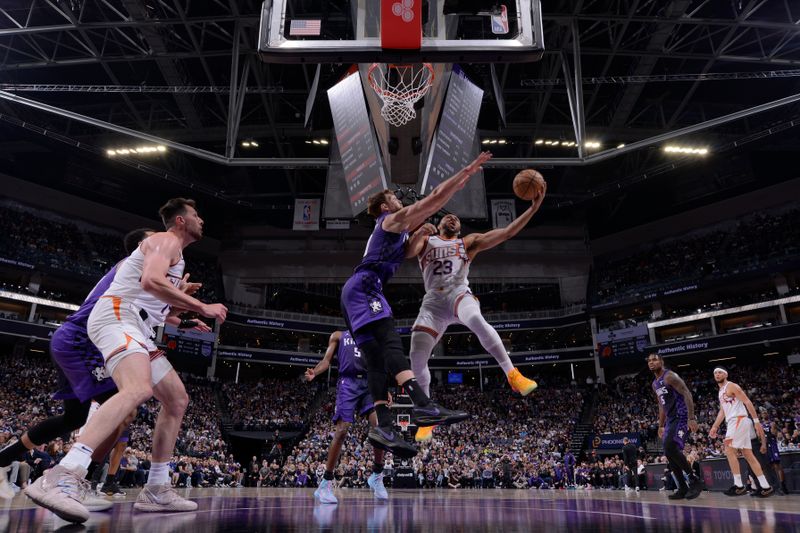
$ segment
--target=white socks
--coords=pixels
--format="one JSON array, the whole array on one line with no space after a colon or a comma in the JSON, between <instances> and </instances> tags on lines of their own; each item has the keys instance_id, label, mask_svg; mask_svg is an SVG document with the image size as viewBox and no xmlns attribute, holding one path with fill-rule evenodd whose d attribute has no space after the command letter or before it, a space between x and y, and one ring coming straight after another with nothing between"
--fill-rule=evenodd
<instances>
[{"instance_id":1,"label":"white socks","mask_svg":"<svg viewBox=\"0 0 800 533\"><path fill-rule=\"evenodd\" d=\"M85 470L89 467L94 449L83 444L77 443L70 448L70 450L60 463L60 465L70 470L74 471L81 468Z\"/></svg>"},{"instance_id":2,"label":"white socks","mask_svg":"<svg viewBox=\"0 0 800 533\"><path fill-rule=\"evenodd\" d=\"M759 476L757 476L757 479L762 489L766 489L770 488L770 485L766 479L766 478L763 474Z\"/></svg>"},{"instance_id":3,"label":"white socks","mask_svg":"<svg viewBox=\"0 0 800 533\"><path fill-rule=\"evenodd\" d=\"M734 481L734 485L738 487L742 487L744 486L742 480L741 474L735 474L733 475Z\"/></svg>"},{"instance_id":4,"label":"white socks","mask_svg":"<svg viewBox=\"0 0 800 533\"><path fill-rule=\"evenodd\" d=\"M146 485L162 485L169 482L169 467L167 462L152 462Z\"/></svg>"}]
</instances>

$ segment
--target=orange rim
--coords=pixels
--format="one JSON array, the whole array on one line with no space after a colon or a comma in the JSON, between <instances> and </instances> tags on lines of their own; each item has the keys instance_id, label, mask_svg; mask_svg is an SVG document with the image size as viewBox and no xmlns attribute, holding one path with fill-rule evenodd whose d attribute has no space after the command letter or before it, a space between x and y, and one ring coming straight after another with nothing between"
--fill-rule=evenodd
<instances>
[{"instance_id":1,"label":"orange rim","mask_svg":"<svg viewBox=\"0 0 800 533\"><path fill-rule=\"evenodd\" d=\"M379 67L379 63L373 63L368 70L368 81L375 92L381 97L388 96L400 100L413 100L417 99L426 93L434 81L435 75L432 65L429 63L422 63L423 68L425 68L429 71L429 75L420 89L406 95L401 95L395 92L382 89L375 80L373 74L375 70ZM387 64L387 73L390 69L413 68L415 64Z\"/></svg>"}]
</instances>

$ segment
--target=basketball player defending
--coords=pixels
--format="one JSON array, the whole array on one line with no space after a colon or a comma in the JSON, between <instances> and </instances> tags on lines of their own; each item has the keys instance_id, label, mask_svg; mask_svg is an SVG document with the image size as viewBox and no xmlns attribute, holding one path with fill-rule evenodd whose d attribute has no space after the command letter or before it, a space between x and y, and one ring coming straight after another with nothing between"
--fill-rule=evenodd
<instances>
[{"instance_id":1,"label":"basketball player defending","mask_svg":"<svg viewBox=\"0 0 800 533\"><path fill-rule=\"evenodd\" d=\"M221 304L206 304L181 291L178 287L182 279L184 266L182 249L202 237L203 222L196 210L194 201L176 197L168 201L159 211L166 229L145 239L119 268L109 288L96 304L89 317L87 327L90 339L103 355L107 371L120 390L99 408L65 458L29 487L28 495L38 504L68 521L83 522L88 519L88 511L80 502L81 483L94 451L119 425L133 409L154 396L162 403L153 434L152 464L147 483L138 496L134 508L141 511L193 511L198 505L178 495L170 485L168 463L172 455L188 399L183 383L161 352L156 350L151 338L154 327L164 323L171 307L192 311L221 322L225 320L227 309Z\"/></svg>"},{"instance_id":2,"label":"basketball player defending","mask_svg":"<svg viewBox=\"0 0 800 533\"><path fill-rule=\"evenodd\" d=\"M374 403L367 384L367 369L360 352L348 331L336 331L331 335L325 356L316 367L307 370L305 374L307 381L311 382L317 376L327 371L334 356L337 358L339 375L333 420L336 424L334 436L329 448L323 480L313 495L323 503L336 505L338 501L333 491L334 470L338 461L344 441L350 426L355 420L355 415L368 416L371 427L377 427L377 416L374 411ZM388 500L388 494L383 484L384 452L381 448L374 447L374 460L373 471L366 481L378 500Z\"/></svg>"},{"instance_id":3,"label":"basketball player defending","mask_svg":"<svg viewBox=\"0 0 800 533\"><path fill-rule=\"evenodd\" d=\"M448 410L431 402L416 380L405 355L400 337L395 327L391 309L383 294L383 286L394 274L404 259L406 242L410 231L421 226L426 219L441 209L456 192L464 187L471 176L477 172L482 164L491 158L491 153L483 152L470 164L439 185L425 198L406 208L389 189L369 197L368 213L376 218L376 225L369 239L362 260L342 289L341 302L344 318L367 364L369 390L375 402L378 427L369 429L369 439L373 445L387 450L399 457L413 457L418 451L406 442L393 428L391 414L387 405L388 388L387 374L407 391L413 403L412 420L419 426L454 423L466 419L468 413Z\"/></svg>"},{"instance_id":4,"label":"basketball player defending","mask_svg":"<svg viewBox=\"0 0 800 533\"><path fill-rule=\"evenodd\" d=\"M751 433L754 429L763 446L767 445L766 436L753 405L741 387L727 379L728 373L724 367L716 367L713 372L715 380L719 387L719 395L720 409L715 421L709 432L709 438L715 439L721 423L725 420L727 429L724 440L725 452L734 480L734 485L724 492L727 496L733 496L744 495L746 491L742 479L738 455L740 451L758 480L760 487L755 495L761 497L768 497L774 492L764 475L761 465L753 454L751 440Z\"/></svg>"},{"instance_id":5,"label":"basketball player defending","mask_svg":"<svg viewBox=\"0 0 800 533\"><path fill-rule=\"evenodd\" d=\"M449 214L442 218L438 227L438 235L432 235L423 239L412 239L407 249L406 257L417 256L423 275L426 292L417 318L412 329L410 356L412 370L425 394L430 395L430 373L428 362L432 352L441 335L450 324L458 323L466 326L477 336L481 344L497 361L505 373L512 389L525 396L537 388L536 382L525 377L513 365L498 333L482 316L478 301L470 292L468 278L469 267L478 253L492 248L514 237L530 220L540 207L545 197L546 185L544 191L525 212L506 227L483 233L473 233L459 239L461 224L457 215ZM415 438L418 442L431 440L433 426L423 426L418 428Z\"/></svg>"},{"instance_id":6,"label":"basketball player defending","mask_svg":"<svg viewBox=\"0 0 800 533\"><path fill-rule=\"evenodd\" d=\"M18 440L0 451L0 498L11 498L14 494L8 482L7 473L8 466L34 447L48 443L58 437L79 429L87 420L93 400L102 403L118 392L112 379L106 375L102 356L88 340L86 326L89 314L100 297L109 287L119 265L115 265L96 285L76 312L68 316L64 323L54 332L50 344L50 352L59 374L59 389L52 398L63 401L63 413L43 420L25 431ZM138 229L127 234L124 239L125 252L129 254L145 238L155 231L147 229ZM101 461L115 443L119 435L115 435L95 451L94 456L97 462ZM117 433L121 434L137 413L133 411L129 419L124 421ZM98 505L86 505L92 510L99 510ZM84 499L84 504L91 503Z\"/></svg>"},{"instance_id":7,"label":"basketball player defending","mask_svg":"<svg viewBox=\"0 0 800 533\"><path fill-rule=\"evenodd\" d=\"M698 425L694 410L693 398L684 381L673 371L665 368L662 357L656 353L651 353L647 358L648 367L655 377L652 386L657 399L659 410L659 424L658 433L663 442L664 453L678 485L678 490L668 497L673 500L698 498L703 489L704 485L701 479L695 476L683 452L688 431L697 432ZM690 480L688 488L684 475Z\"/></svg>"}]
</instances>

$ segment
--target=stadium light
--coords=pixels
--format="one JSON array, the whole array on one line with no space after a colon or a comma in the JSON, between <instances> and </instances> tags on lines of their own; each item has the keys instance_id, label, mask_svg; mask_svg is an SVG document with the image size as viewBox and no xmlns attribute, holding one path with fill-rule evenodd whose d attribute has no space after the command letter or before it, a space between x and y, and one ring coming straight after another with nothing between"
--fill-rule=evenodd
<instances>
[{"instance_id":1,"label":"stadium light","mask_svg":"<svg viewBox=\"0 0 800 533\"><path fill-rule=\"evenodd\" d=\"M601 143L597 141L588 141L584 144L585 148L597 149L601 147Z\"/></svg>"},{"instance_id":2,"label":"stadium light","mask_svg":"<svg viewBox=\"0 0 800 533\"><path fill-rule=\"evenodd\" d=\"M662 149L667 153L674 154L691 155L695 155L704 156L708 154L710 150L706 147L697 147L674 145L667 145Z\"/></svg>"},{"instance_id":3,"label":"stadium light","mask_svg":"<svg viewBox=\"0 0 800 533\"><path fill-rule=\"evenodd\" d=\"M166 146L160 145L155 146L147 146L131 147L111 149L106 149L106 155L109 157L114 157L118 155L149 155L166 152Z\"/></svg>"}]
</instances>

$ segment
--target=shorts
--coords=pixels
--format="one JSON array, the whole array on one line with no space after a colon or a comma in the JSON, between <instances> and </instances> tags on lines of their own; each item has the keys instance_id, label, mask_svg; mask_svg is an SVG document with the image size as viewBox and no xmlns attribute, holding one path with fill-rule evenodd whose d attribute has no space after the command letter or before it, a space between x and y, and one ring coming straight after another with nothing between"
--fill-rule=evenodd
<instances>
[{"instance_id":1,"label":"shorts","mask_svg":"<svg viewBox=\"0 0 800 533\"><path fill-rule=\"evenodd\" d=\"M724 440L725 445L735 449L752 449L751 438L754 433L753 422L748 416L737 416L726 421L727 428Z\"/></svg>"},{"instance_id":2,"label":"shorts","mask_svg":"<svg viewBox=\"0 0 800 533\"><path fill-rule=\"evenodd\" d=\"M50 345L51 356L59 372L59 390L53 395L54 399L65 400L76 399L83 403L117 390L114 382L106 372L103 356L91 342L86 331L78 325L67 322L56 330L52 337Z\"/></svg>"},{"instance_id":3,"label":"shorts","mask_svg":"<svg viewBox=\"0 0 800 533\"><path fill-rule=\"evenodd\" d=\"M115 296L103 296L98 300L89 317L87 327L89 338L103 355L107 372L112 378L116 367L124 358L136 353L149 353L151 362L151 384L155 387L173 368L162 351L158 350L151 338L153 333L151 328L145 324L137 309L133 304Z\"/></svg>"},{"instance_id":4,"label":"shorts","mask_svg":"<svg viewBox=\"0 0 800 533\"><path fill-rule=\"evenodd\" d=\"M361 416L367 416L374 408L374 403L368 389L368 382L366 378L342 376L337 380L337 391L335 409L332 420L335 422L341 420L351 423L355 423L355 414L357 413Z\"/></svg>"},{"instance_id":5,"label":"shorts","mask_svg":"<svg viewBox=\"0 0 800 533\"><path fill-rule=\"evenodd\" d=\"M774 440L770 440L768 444L768 449L767 453L768 459L771 464L780 464L781 462L780 454L777 442Z\"/></svg>"},{"instance_id":6,"label":"shorts","mask_svg":"<svg viewBox=\"0 0 800 533\"><path fill-rule=\"evenodd\" d=\"M462 324L457 315L460 306L475 305L480 312L480 307L477 298L472 295L468 288L462 286L443 291L433 290L426 292L421 305L420 310L411 331L422 331L430 334L436 339L452 324Z\"/></svg>"},{"instance_id":7,"label":"shorts","mask_svg":"<svg viewBox=\"0 0 800 533\"><path fill-rule=\"evenodd\" d=\"M663 439L663 444L665 445L670 442L675 442L680 450L683 450L685 446L685 440L689 433L688 423L687 419L677 419L666 421Z\"/></svg>"},{"instance_id":8,"label":"shorts","mask_svg":"<svg viewBox=\"0 0 800 533\"><path fill-rule=\"evenodd\" d=\"M392 311L382 292L382 283L378 275L370 271L360 271L351 276L342 288L341 299L341 306L343 315L351 332L354 333L363 327L373 322L393 316Z\"/></svg>"}]
</instances>

